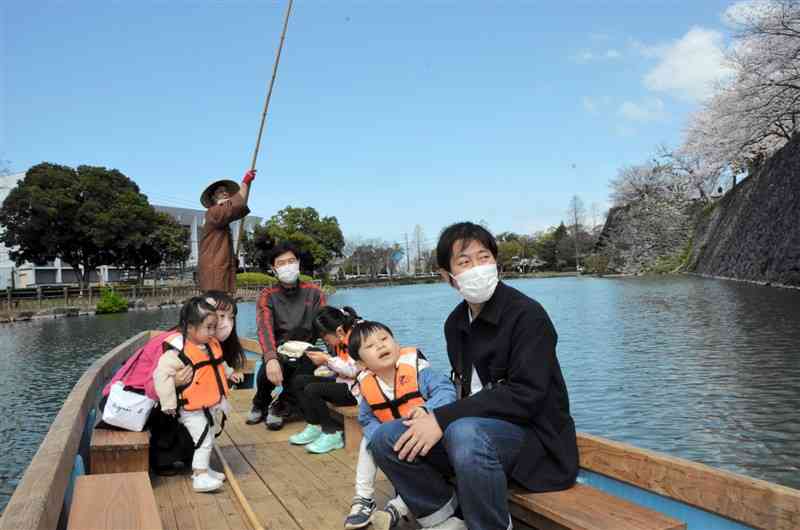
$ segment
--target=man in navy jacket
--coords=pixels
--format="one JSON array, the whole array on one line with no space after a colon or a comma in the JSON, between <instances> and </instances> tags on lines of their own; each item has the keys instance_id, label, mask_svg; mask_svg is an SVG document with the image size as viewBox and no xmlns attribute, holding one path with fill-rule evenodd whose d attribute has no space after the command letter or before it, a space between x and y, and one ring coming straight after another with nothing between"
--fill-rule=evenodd
<instances>
[{"instance_id":1,"label":"man in navy jacket","mask_svg":"<svg viewBox=\"0 0 800 530\"><path fill-rule=\"evenodd\" d=\"M444 323L447 349L460 399L400 425L385 424L374 434L370 447L377 461L424 528L494 530L512 527L507 500L509 479L534 492L564 490L574 484L579 467L574 421L570 415L568 393L556 354L557 334L544 308L536 301L497 280L497 242L485 228L472 223L456 223L443 231L437 247L437 258L443 277L465 297ZM458 495L445 476L454 473ZM460 504L464 522L453 515Z\"/></svg>"}]
</instances>

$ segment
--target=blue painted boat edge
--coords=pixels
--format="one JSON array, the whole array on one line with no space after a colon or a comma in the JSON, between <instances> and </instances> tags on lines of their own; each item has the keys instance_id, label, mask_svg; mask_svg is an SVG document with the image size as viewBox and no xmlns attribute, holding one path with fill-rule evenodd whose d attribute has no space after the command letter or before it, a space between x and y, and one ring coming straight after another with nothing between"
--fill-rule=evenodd
<instances>
[{"instance_id":1,"label":"blue painted boat edge","mask_svg":"<svg viewBox=\"0 0 800 530\"><path fill-rule=\"evenodd\" d=\"M598 489L610 494L651 509L686 523L688 530L752 530L753 527L745 525L709 511L678 501L598 473L581 469L578 478L578 482Z\"/></svg>"},{"instance_id":2,"label":"blue painted boat edge","mask_svg":"<svg viewBox=\"0 0 800 530\"><path fill-rule=\"evenodd\" d=\"M256 361L253 373L251 374L246 374L245 379L242 383L237 386L240 388L257 388L257 375L263 362L263 358L261 354L249 351L245 351L245 354L248 360L254 360Z\"/></svg>"}]
</instances>

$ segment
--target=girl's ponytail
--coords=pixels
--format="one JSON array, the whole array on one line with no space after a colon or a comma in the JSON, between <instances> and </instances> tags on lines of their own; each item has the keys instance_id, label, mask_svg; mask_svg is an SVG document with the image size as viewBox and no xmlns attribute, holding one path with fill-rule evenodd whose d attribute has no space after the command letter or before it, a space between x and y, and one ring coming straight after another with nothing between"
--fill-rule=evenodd
<instances>
[{"instance_id":1,"label":"girl's ponytail","mask_svg":"<svg viewBox=\"0 0 800 530\"><path fill-rule=\"evenodd\" d=\"M345 332L349 332L355 324L360 318L355 309L349 306L346 306L340 309L332 306L326 306L319 309L314 317L313 324L314 331L317 337L322 337L322 335L335 333L337 328L341 327Z\"/></svg>"}]
</instances>

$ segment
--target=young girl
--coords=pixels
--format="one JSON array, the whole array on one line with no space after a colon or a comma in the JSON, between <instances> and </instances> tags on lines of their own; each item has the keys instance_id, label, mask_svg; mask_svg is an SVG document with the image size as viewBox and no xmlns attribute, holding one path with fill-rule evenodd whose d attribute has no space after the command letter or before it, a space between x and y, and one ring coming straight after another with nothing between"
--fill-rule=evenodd
<instances>
[{"instance_id":1,"label":"young girl","mask_svg":"<svg viewBox=\"0 0 800 530\"><path fill-rule=\"evenodd\" d=\"M234 372L224 361L222 348L217 337L217 320L216 307L202 297L196 297L189 300L181 309L179 331L167 339L169 349L161 357L153 374L154 383L163 413L170 415L178 415L178 421L186 427L196 445L192 461L193 475L193 489L198 492L210 492L220 488L225 475L210 468L209 463L215 435L221 432L229 406L226 397L229 391L226 372ZM193 366L192 381L187 385L176 388L175 373L185 366ZM234 380L241 379L234 375Z\"/></svg>"},{"instance_id":2,"label":"young girl","mask_svg":"<svg viewBox=\"0 0 800 530\"><path fill-rule=\"evenodd\" d=\"M416 347L401 348L394 338L391 330L385 324L371 321L360 321L352 328L349 339L349 351L352 358L365 367L358 377L360 394L359 419L363 432L356 472L356 495L345 523L345 529L362 528L371 522L375 530L386 530L395 526L409 513L408 508L399 495L389 501L384 509L376 511L373 496L377 467L368 445L375 431L382 423L426 414L435 408L456 400L456 393L451 381L445 376L430 369L427 361Z\"/></svg>"},{"instance_id":3,"label":"young girl","mask_svg":"<svg viewBox=\"0 0 800 530\"><path fill-rule=\"evenodd\" d=\"M347 343L350 331L358 316L355 310L350 307L339 308L328 306L319 309L314 317L313 324L314 331L326 344L333 355L322 351L310 349L306 351L306 356L315 366L327 368L333 375L295 375L292 384L294 394L298 399L307 423L305 429L289 438L290 443L297 445L306 445L306 449L312 453L321 454L345 447L341 431L331 417L326 401L341 406L356 405L357 401L352 389L357 388L356 379L358 368L355 362L347 353Z\"/></svg>"},{"instance_id":4,"label":"young girl","mask_svg":"<svg viewBox=\"0 0 800 530\"><path fill-rule=\"evenodd\" d=\"M236 329L236 318L238 310L235 300L229 294L219 291L207 291L204 295L207 302L216 308L217 321L216 332L216 338L220 342L225 363L232 371L225 369L229 379L237 383L243 380L243 371L246 361L246 357L238 337Z\"/></svg>"}]
</instances>

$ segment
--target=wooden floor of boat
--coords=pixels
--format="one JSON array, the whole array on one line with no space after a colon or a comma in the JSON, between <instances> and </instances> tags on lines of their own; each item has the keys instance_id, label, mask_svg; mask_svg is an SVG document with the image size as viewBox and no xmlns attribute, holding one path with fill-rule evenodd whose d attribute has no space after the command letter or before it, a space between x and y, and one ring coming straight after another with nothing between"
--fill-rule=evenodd
<instances>
[{"instance_id":1,"label":"wooden floor of boat","mask_svg":"<svg viewBox=\"0 0 800 530\"><path fill-rule=\"evenodd\" d=\"M248 426L244 420L250 409L253 390L236 390L231 395L233 412L217 442L262 526L274 530L341 530L353 496L356 456L340 450L323 455L311 455L301 447L289 445L288 437L303 428L303 421L288 423L281 431L273 432L266 430L263 424ZM230 486L226 484L221 491L214 493L196 493L191 489L191 476L187 473L171 477L150 476L165 530L235 530L252 528ZM376 486L376 501L380 507L394 494L393 486L380 474ZM398 527L403 530L418 528L414 522L408 522ZM212 455L212 466L221 471L221 466Z\"/></svg>"}]
</instances>

